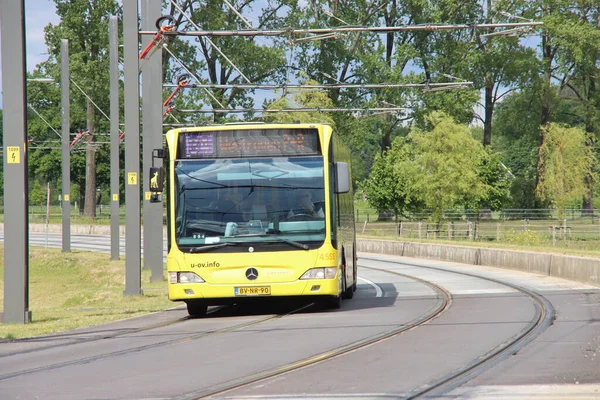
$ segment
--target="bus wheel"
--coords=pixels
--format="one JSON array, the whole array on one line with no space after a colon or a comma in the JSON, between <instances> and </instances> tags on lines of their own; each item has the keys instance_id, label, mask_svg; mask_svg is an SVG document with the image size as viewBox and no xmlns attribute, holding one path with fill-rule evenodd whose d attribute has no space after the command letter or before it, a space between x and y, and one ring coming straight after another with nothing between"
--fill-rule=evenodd
<instances>
[{"instance_id":1,"label":"bus wheel","mask_svg":"<svg viewBox=\"0 0 600 400\"><path fill-rule=\"evenodd\" d=\"M345 268L344 271L343 284L342 289L343 287L342 297L345 299L352 299L354 294L353 286L352 285L348 287L347 286L347 281L345 273Z\"/></svg>"},{"instance_id":2,"label":"bus wheel","mask_svg":"<svg viewBox=\"0 0 600 400\"><path fill-rule=\"evenodd\" d=\"M339 287L339 291L337 296L331 296L327 298L324 302L325 307L329 309L337 309L341 308L342 300L343 297L345 292L344 293L345 283L345 274L341 274L340 279L341 277L341 283L337 283L342 285Z\"/></svg>"},{"instance_id":3,"label":"bus wheel","mask_svg":"<svg viewBox=\"0 0 600 400\"><path fill-rule=\"evenodd\" d=\"M341 308L342 300L342 296L341 294L337 296L332 296L328 298L324 301L324 306L329 309L337 309Z\"/></svg>"},{"instance_id":4,"label":"bus wheel","mask_svg":"<svg viewBox=\"0 0 600 400\"><path fill-rule=\"evenodd\" d=\"M207 311L207 306L204 302L198 301L186 301L188 313L191 317L201 317L206 315Z\"/></svg>"}]
</instances>

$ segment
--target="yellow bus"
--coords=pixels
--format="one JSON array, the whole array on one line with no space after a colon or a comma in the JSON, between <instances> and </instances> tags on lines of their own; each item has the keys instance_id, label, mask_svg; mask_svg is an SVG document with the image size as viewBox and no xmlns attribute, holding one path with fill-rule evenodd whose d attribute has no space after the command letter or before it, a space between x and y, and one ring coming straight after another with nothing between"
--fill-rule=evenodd
<instances>
[{"instance_id":1,"label":"yellow bus","mask_svg":"<svg viewBox=\"0 0 600 400\"><path fill-rule=\"evenodd\" d=\"M166 134L166 148L154 152L167 159L166 184L168 247L167 262L169 299L185 302L190 316L204 316L209 305L232 304L259 297L307 297L330 308L340 308L342 298L352 298L357 284L356 242L349 151L326 124L287 124L237 123L231 124L173 129ZM162 169L153 167L150 175L152 192L162 192Z\"/></svg>"}]
</instances>

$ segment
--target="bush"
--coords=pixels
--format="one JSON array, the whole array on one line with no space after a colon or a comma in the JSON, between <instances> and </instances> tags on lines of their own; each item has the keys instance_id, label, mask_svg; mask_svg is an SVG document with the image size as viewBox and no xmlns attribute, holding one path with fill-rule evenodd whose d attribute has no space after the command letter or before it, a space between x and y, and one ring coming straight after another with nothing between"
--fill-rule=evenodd
<instances>
[{"instance_id":1,"label":"bush","mask_svg":"<svg viewBox=\"0 0 600 400\"><path fill-rule=\"evenodd\" d=\"M541 234L537 232L532 230L520 231L511 230L503 236L504 241L511 244L523 245L527 245L531 246L540 245L543 241Z\"/></svg>"}]
</instances>

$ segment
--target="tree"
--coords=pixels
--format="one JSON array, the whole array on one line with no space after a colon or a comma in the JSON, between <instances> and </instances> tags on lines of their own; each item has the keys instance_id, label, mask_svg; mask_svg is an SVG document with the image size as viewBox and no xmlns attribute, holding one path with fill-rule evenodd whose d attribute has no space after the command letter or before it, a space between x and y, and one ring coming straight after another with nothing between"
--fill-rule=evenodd
<instances>
[{"instance_id":1,"label":"tree","mask_svg":"<svg viewBox=\"0 0 600 400\"><path fill-rule=\"evenodd\" d=\"M96 217L96 196L97 182L96 167L98 147L96 143L97 135L102 128L107 131L108 121L101 121L103 117L95 107L107 110L109 104L108 65L109 61L107 28L110 15L120 15L120 5L114 0L54 0L57 14L62 21L56 25L50 24L44 28L46 41L50 52L49 59L44 67L58 80L60 73L58 63L62 39L69 39L70 70L71 78L75 85L82 89L83 93L75 88L72 96L74 100L71 115L75 126L83 126L88 133L85 137L86 150L85 175L84 216ZM85 104L84 110L76 106Z\"/></svg>"},{"instance_id":2,"label":"tree","mask_svg":"<svg viewBox=\"0 0 600 400\"><path fill-rule=\"evenodd\" d=\"M585 1L574 1L565 14L560 14L555 18L547 18L548 30L554 35L557 46L556 58L558 67L554 77L561 76L561 98L571 98L576 105L578 115L585 128L586 136L585 146L593 148L598 132L597 124L600 101L600 93L597 86L600 78L600 71L597 66L600 61L600 34L598 23L600 16L600 6L592 7ZM591 175L586 178L587 189L583 197L583 207L589 215L593 214L593 185L594 179Z\"/></svg>"},{"instance_id":3,"label":"tree","mask_svg":"<svg viewBox=\"0 0 600 400\"><path fill-rule=\"evenodd\" d=\"M368 179L364 182L363 187L364 191L367 196L370 205L380 213L393 210L396 221L398 217L408 210L411 205L410 199L407 194L407 184L404 175L399 172L396 166L407 154L402 154L403 149L401 142L395 141L395 147L375 156L374 162Z\"/></svg>"},{"instance_id":4,"label":"tree","mask_svg":"<svg viewBox=\"0 0 600 400\"><path fill-rule=\"evenodd\" d=\"M585 145L586 137L584 130L577 128L571 128L555 124L550 124L545 127L544 142L540 150L543 175L540 176L536 192L541 199L550 201L559 212L559 217L563 219L567 206L571 203L580 200L586 190L586 177L591 176L595 178L593 167L596 162L594 155L590 147Z\"/></svg>"},{"instance_id":5,"label":"tree","mask_svg":"<svg viewBox=\"0 0 600 400\"><path fill-rule=\"evenodd\" d=\"M268 104L267 109L275 110L280 109L308 108L313 109L317 109L321 108L325 109L333 107L332 102L327 93L323 91L307 89L301 89L293 94L285 96ZM262 119L266 122L292 123L296 122L303 123L319 122L328 124L335 128L335 123L332 117L326 112L317 111L303 112L297 112L292 111L288 112L266 113ZM315 82L309 80L304 84L315 84Z\"/></svg>"},{"instance_id":6,"label":"tree","mask_svg":"<svg viewBox=\"0 0 600 400\"><path fill-rule=\"evenodd\" d=\"M510 190L514 177L502 163L500 159L500 154L492 151L491 146L485 146L481 163L477 169L477 174L486 187L481 196L476 196L467 207L477 210L488 209L495 211L499 210L508 204L511 199L511 194Z\"/></svg>"},{"instance_id":7,"label":"tree","mask_svg":"<svg viewBox=\"0 0 600 400\"><path fill-rule=\"evenodd\" d=\"M430 125L428 130L413 129L405 142L405 151L411 156L395 165L398 174L401 174L408 183L408 196L422 202L424 206L432 210L431 219L435 222L440 222L444 215L444 210L463 206L479 201L486 196L489 189L478 172L486 155L482 144L470 136L468 127L457 123L451 118L442 113L434 112L427 119Z\"/></svg>"}]
</instances>

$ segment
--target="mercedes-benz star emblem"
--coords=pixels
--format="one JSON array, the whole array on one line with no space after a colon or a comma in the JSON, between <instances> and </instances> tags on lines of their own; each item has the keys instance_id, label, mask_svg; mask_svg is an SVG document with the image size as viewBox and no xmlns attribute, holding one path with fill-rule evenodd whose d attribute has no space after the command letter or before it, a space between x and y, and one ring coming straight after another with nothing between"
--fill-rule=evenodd
<instances>
[{"instance_id":1,"label":"mercedes-benz star emblem","mask_svg":"<svg viewBox=\"0 0 600 400\"><path fill-rule=\"evenodd\" d=\"M248 268L245 273L246 278L249 280L253 280L257 279L258 276L258 272L256 268Z\"/></svg>"}]
</instances>

